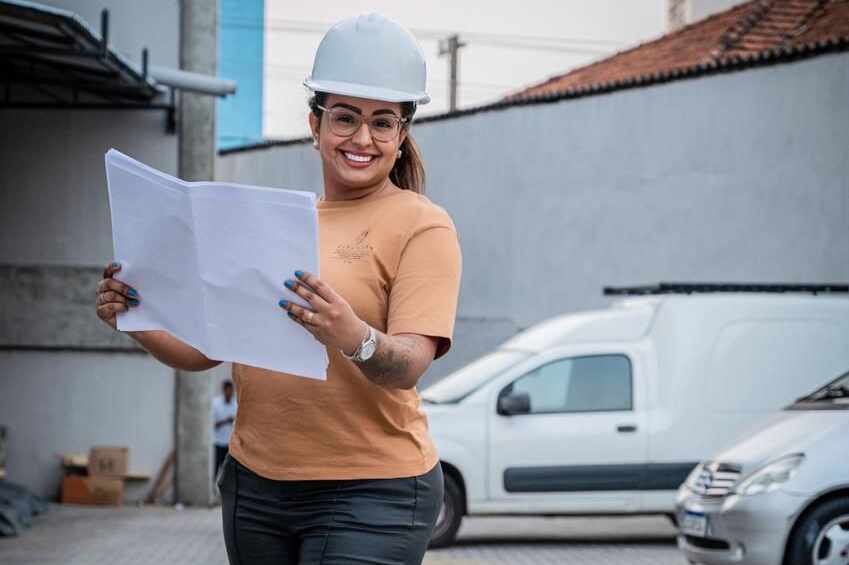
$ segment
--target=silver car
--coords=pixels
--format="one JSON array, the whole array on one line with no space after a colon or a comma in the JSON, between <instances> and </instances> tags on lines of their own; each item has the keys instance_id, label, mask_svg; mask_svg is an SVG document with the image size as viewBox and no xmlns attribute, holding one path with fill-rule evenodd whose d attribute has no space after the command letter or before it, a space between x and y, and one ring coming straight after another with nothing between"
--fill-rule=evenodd
<instances>
[{"instance_id":1,"label":"silver car","mask_svg":"<svg viewBox=\"0 0 849 565\"><path fill-rule=\"evenodd\" d=\"M800 399L779 414L762 429L714 458L698 465L678 491L676 514L679 531L678 544L691 563L714 564L741 563L756 565L849 565L849 372L810 395Z\"/></svg>"}]
</instances>

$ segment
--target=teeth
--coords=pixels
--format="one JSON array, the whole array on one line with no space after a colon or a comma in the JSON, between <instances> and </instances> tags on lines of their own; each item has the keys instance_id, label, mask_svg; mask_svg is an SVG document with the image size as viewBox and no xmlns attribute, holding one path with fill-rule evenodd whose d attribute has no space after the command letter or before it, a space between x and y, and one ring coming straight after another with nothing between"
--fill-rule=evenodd
<instances>
[{"instance_id":1,"label":"teeth","mask_svg":"<svg viewBox=\"0 0 849 565\"><path fill-rule=\"evenodd\" d=\"M344 154L347 159L358 162L370 162L373 158L372 156L362 155L358 155L346 152Z\"/></svg>"}]
</instances>

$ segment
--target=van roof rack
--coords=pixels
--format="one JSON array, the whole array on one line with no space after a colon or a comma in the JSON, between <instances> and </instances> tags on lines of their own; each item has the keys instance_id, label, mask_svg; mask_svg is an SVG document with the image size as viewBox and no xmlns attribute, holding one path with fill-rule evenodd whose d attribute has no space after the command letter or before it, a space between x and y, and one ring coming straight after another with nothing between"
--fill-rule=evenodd
<instances>
[{"instance_id":1,"label":"van roof rack","mask_svg":"<svg viewBox=\"0 0 849 565\"><path fill-rule=\"evenodd\" d=\"M672 294L723 293L809 293L814 294L849 293L849 284L786 284L754 283L694 283L662 282L655 285L624 287L604 287L603 291L605 296L616 295L649 295Z\"/></svg>"}]
</instances>

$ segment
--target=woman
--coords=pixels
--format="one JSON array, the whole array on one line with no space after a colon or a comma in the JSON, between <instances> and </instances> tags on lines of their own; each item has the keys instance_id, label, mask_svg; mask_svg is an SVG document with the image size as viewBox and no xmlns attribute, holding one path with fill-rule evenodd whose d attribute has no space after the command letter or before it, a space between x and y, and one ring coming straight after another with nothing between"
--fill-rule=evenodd
<instances>
[{"instance_id":1,"label":"woman","mask_svg":"<svg viewBox=\"0 0 849 565\"><path fill-rule=\"evenodd\" d=\"M317 52L312 75L305 83L312 90L310 126L323 168L324 196L318 204L322 277L298 271L283 284L310 304L307 309L282 298L276 307L327 347L330 363L326 382L236 364L232 367L240 403L228 455L217 481L222 495L225 542L231 564L421 563L443 499L443 477L415 387L420 375L450 347L460 278L460 253L455 229L448 215L421 195L425 173L409 129L417 103L426 103L424 58L412 35L377 13L342 21L327 33ZM164 363L182 370L206 370L219 363L163 331L130 332L149 352ZM140 294L113 277L121 266L109 265L98 287L97 314L114 328L115 314L140 305Z\"/></svg>"}]
</instances>

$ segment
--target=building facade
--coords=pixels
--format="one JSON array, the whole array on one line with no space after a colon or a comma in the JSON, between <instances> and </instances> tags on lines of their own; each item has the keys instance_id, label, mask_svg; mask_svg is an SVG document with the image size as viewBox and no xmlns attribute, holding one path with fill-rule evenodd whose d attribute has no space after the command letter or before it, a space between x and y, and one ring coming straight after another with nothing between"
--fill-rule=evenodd
<instances>
[{"instance_id":1,"label":"building facade","mask_svg":"<svg viewBox=\"0 0 849 565\"><path fill-rule=\"evenodd\" d=\"M117 445L130 447L130 473L154 476L176 445L178 405L176 401L177 374L158 362L124 335L111 330L95 316L95 288L105 265L114 258L103 155L112 147L174 176L179 171L178 111L169 92L151 79L147 67L180 68L180 3L170 0L135 3L105 0L53 0L38 5L25 2L0 2L5 57L20 54L39 63L22 67L12 58L4 58L0 67L9 86L0 102L0 381L0 425L7 429L6 477L48 498L58 494L62 474L61 453L86 453L92 445ZM63 57L60 72L51 71L56 59L39 61L39 49L75 43L82 49L101 49L102 56L83 61L71 54ZM149 481L129 482L126 498L137 501L149 491ZM34 30L27 47L15 49L16 26ZM22 69L42 69L37 80L15 74ZM104 8L109 10L108 25L100 24ZM145 94L152 88L159 89L153 98Z\"/></svg>"}]
</instances>

